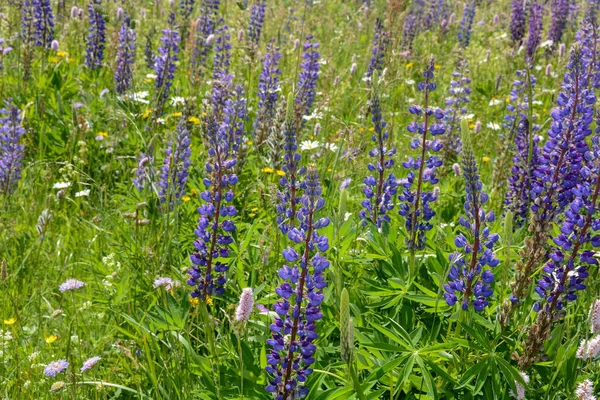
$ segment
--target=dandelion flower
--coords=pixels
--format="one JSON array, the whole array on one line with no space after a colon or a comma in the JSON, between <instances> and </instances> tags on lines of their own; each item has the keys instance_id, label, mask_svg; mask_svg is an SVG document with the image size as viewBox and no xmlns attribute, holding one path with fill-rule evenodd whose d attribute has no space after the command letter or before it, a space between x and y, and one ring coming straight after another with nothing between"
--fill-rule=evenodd
<instances>
[{"instance_id":1,"label":"dandelion flower","mask_svg":"<svg viewBox=\"0 0 600 400\"><path fill-rule=\"evenodd\" d=\"M8 320L4 320L4 324L7 325L13 325L16 321L17 320L13 317L14 318L9 318Z\"/></svg>"}]
</instances>

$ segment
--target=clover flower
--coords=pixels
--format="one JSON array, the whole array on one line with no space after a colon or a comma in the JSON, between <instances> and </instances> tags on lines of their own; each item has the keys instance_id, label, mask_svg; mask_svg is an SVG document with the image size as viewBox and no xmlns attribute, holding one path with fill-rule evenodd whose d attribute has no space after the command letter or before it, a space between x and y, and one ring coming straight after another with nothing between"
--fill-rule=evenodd
<instances>
[{"instance_id":1,"label":"clover flower","mask_svg":"<svg viewBox=\"0 0 600 400\"><path fill-rule=\"evenodd\" d=\"M411 253L425 248L425 233L433 227L429 221L435 214L430 204L436 200L433 190L425 190L427 185L432 186L439 182L436 173L436 169L443 164L438 156L427 154L439 152L443 146L440 140L434 137L445 133L445 127L442 121L444 114L442 110L430 108L430 94L437 88L433 80L434 60L431 58L423 74L425 80L418 83L417 89L424 94L424 108L417 105L410 106L409 112L419 118L423 118L423 123L413 122L406 128L410 133L418 135L410 142L411 149L418 150L419 154L416 158L409 156L407 160L403 162L402 166L409 171L407 177L401 180L402 191L398 198L400 202L398 214L405 218L405 225L407 232L406 244ZM432 122L433 119L441 122ZM433 138L429 139L428 134Z\"/></svg>"},{"instance_id":2,"label":"clover flower","mask_svg":"<svg viewBox=\"0 0 600 400\"><path fill-rule=\"evenodd\" d=\"M300 201L301 207L296 216L298 224L286 234L294 245L283 250L283 256L289 265L284 265L279 271L279 277L285 281L275 290L281 299L272 306L277 316L270 328L273 336L266 342L270 346L266 370L271 378L266 390L274 395L276 399L288 400L306 396L309 390L303 385L307 378L313 371L311 367L315 361L314 354L317 347L312 343L318 338L316 322L323 317L320 306L324 298L323 290L326 286L323 274L330 264L323 254L329 249L327 237L318 233L319 229L326 227L329 223L329 219L325 217L318 219L317 212L325 207L316 167L310 166L300 188L304 191Z\"/></svg>"},{"instance_id":3,"label":"clover flower","mask_svg":"<svg viewBox=\"0 0 600 400\"><path fill-rule=\"evenodd\" d=\"M461 217L458 223L469 232L472 242L462 233L457 234L454 244L459 249L449 256L450 266L449 281L444 287L444 296L448 305L452 306L459 302L463 310L467 310L471 304L476 312L481 312L489 303L487 299L494 293L491 285L495 279L492 271L499 263L493 252L493 247L499 239L499 235L491 232L489 226L485 226L494 222L495 216L493 210L487 213L483 210L483 206L488 200L487 194L482 191L482 187L468 129L468 124L466 120L462 120L463 141L462 156L463 171L467 196L464 207L467 218Z\"/></svg>"}]
</instances>

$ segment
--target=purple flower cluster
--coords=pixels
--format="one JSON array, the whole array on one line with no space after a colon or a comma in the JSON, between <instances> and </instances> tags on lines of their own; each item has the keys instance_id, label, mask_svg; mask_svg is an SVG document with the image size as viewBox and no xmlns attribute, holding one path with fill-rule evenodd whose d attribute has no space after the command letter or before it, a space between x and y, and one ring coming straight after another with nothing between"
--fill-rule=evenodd
<instances>
[{"instance_id":1,"label":"purple flower cluster","mask_svg":"<svg viewBox=\"0 0 600 400\"><path fill-rule=\"evenodd\" d=\"M446 134L443 141L444 145L444 161L448 161L456 156L460 151L460 120L467 112L466 105L470 102L471 88L470 89L471 80L469 73L469 67L467 59L460 57L455 70L452 74L452 78L448 92L448 96L446 99L446 108L444 112L444 121L446 128Z\"/></svg>"},{"instance_id":2,"label":"purple flower cluster","mask_svg":"<svg viewBox=\"0 0 600 400\"><path fill-rule=\"evenodd\" d=\"M499 235L491 232L487 224L493 223L495 219L493 211L486 213L482 207L488 200L487 194L483 192L468 130L467 122L463 119L462 156L463 175L465 179L466 199L464 207L466 216L459 219L460 225L469 231L472 242L460 232L455 239L455 245L458 250L449 256L450 266L449 281L444 287L445 291L444 296L448 305L452 306L459 302L463 310L467 310L471 304L476 312L481 312L488 304L488 299L493 293L491 286L494 280L494 275L491 269L485 267L495 268L499 263L493 252L494 245L499 239Z\"/></svg>"},{"instance_id":3,"label":"purple flower cluster","mask_svg":"<svg viewBox=\"0 0 600 400\"><path fill-rule=\"evenodd\" d=\"M306 116L310 115L312 111L316 94L316 86L319 75L320 68L319 59L320 61L319 42L312 42L313 38L312 35L307 35L304 45L304 51L302 56L301 71L299 75L295 100L297 117Z\"/></svg>"},{"instance_id":4,"label":"purple flower cluster","mask_svg":"<svg viewBox=\"0 0 600 400\"><path fill-rule=\"evenodd\" d=\"M189 173L189 168L191 164L191 142L189 136L189 132L186 127L185 120L181 119L179 122L173 136L169 142L165 152L165 156L158 183L160 203L164 203L169 199L169 204L173 204L173 194L175 199L180 199L186 192L186 185Z\"/></svg>"},{"instance_id":5,"label":"purple flower cluster","mask_svg":"<svg viewBox=\"0 0 600 400\"><path fill-rule=\"evenodd\" d=\"M569 10L569 0L554 0L551 7L552 15L551 22L548 34L548 39L553 41L553 46L557 46L560 42L564 31L566 27Z\"/></svg>"},{"instance_id":6,"label":"purple flower cluster","mask_svg":"<svg viewBox=\"0 0 600 400\"><path fill-rule=\"evenodd\" d=\"M89 26L86 49L85 65L90 69L97 69L101 68L103 63L106 38L106 24L102 13L100 12L101 0L91 0L88 6Z\"/></svg>"},{"instance_id":7,"label":"purple flower cluster","mask_svg":"<svg viewBox=\"0 0 600 400\"><path fill-rule=\"evenodd\" d=\"M23 156L24 146L20 143L20 139L26 132L22 125L23 120L18 108L7 101L4 108L0 110L0 193L6 196L10 194L14 191L21 176L21 169Z\"/></svg>"},{"instance_id":8,"label":"purple flower cluster","mask_svg":"<svg viewBox=\"0 0 600 400\"><path fill-rule=\"evenodd\" d=\"M34 34L34 7L33 0L24 0L21 9L21 35L22 41L25 46L29 46L34 44L36 40Z\"/></svg>"},{"instance_id":9,"label":"purple flower cluster","mask_svg":"<svg viewBox=\"0 0 600 400\"><path fill-rule=\"evenodd\" d=\"M434 137L445 133L445 127L442 121L445 115L441 109L433 109L429 107L430 93L436 89L436 84L432 81L434 77L434 60L431 58L423 74L425 80L418 83L417 89L424 94L424 108L414 104L409 108L409 112L419 118L423 118L423 122L413 122L406 128L410 133L418 135L411 142L411 148L420 152L416 158L409 156L407 160L402 163L403 167L409 171L407 178L401 180L402 191L398 198L401 203L399 207L399 214L405 218L405 224L407 231L406 245L411 253L425 248L425 233L433 227L429 222L435 214L430 205L437 197L434 191L425 191L425 184L435 185L439 180L436 175L436 169L443 164L441 159L433 154L427 157L428 152L435 153L439 152L443 146L439 139L429 139L428 134ZM432 123L431 118L439 122Z\"/></svg>"},{"instance_id":10,"label":"purple flower cluster","mask_svg":"<svg viewBox=\"0 0 600 400\"><path fill-rule=\"evenodd\" d=\"M209 52L212 47L212 40L208 40L214 35L217 24L217 18L220 5L220 0L201 0L200 7L200 16L195 25L195 44L192 55L192 67L196 75L199 75L206 64L208 58Z\"/></svg>"},{"instance_id":11,"label":"purple flower cluster","mask_svg":"<svg viewBox=\"0 0 600 400\"><path fill-rule=\"evenodd\" d=\"M157 113L161 112L164 105L169 96L171 86L177 67L175 63L178 59L180 36L178 31L175 26L175 16L172 12L169 17L169 27L162 30L161 46L159 47L154 66L156 77L155 83L156 95L156 104Z\"/></svg>"},{"instance_id":12,"label":"purple flower cluster","mask_svg":"<svg viewBox=\"0 0 600 400\"><path fill-rule=\"evenodd\" d=\"M32 0L34 17L35 33L35 45L48 48L54 38L54 29L55 23L50 0Z\"/></svg>"},{"instance_id":13,"label":"purple flower cluster","mask_svg":"<svg viewBox=\"0 0 600 400\"><path fill-rule=\"evenodd\" d=\"M299 189L299 176L305 173L305 168L300 166L301 157L298 151L295 122L294 124L293 98L290 93L287 104L287 109L286 120L284 126L284 143L283 147L284 155L282 168L285 175L280 178L280 182L281 190L278 194L278 202L276 210L278 214L277 221L279 227L283 234L287 234L290 230L294 228L296 217L296 206L299 201L297 193Z\"/></svg>"},{"instance_id":14,"label":"purple flower cluster","mask_svg":"<svg viewBox=\"0 0 600 400\"><path fill-rule=\"evenodd\" d=\"M507 112L502 125L504 129L503 135L507 139L512 142L516 136L521 119L527 116L527 111L529 107L529 82L531 86L532 93L537 81L534 75L530 74L527 77L527 71L523 70L517 70L516 73L517 78L513 82L509 98L509 102L506 107Z\"/></svg>"},{"instance_id":15,"label":"purple flower cluster","mask_svg":"<svg viewBox=\"0 0 600 400\"><path fill-rule=\"evenodd\" d=\"M135 177L133 180L134 184L138 190L138 191L142 192L145 186L146 182L153 182L153 178L155 174L154 169L154 160L152 156L144 153L140 153L138 162L138 166L135 171Z\"/></svg>"},{"instance_id":16,"label":"purple flower cluster","mask_svg":"<svg viewBox=\"0 0 600 400\"><path fill-rule=\"evenodd\" d=\"M208 152L208 159L205 167L207 175L203 181L206 188L200 195L204 203L197 209L200 215L197 228L194 232L198 238L194 243L195 252L189 257L193 265L188 271L189 277L187 283L195 288L190 296L206 300L208 296L223 294L226 281L225 273L229 267L227 263L221 260L229 257L229 246L233 241L232 233L237 228L232 219L237 213L236 208L232 203L234 196L232 188L238 181L238 177L233 171L236 164L236 156L229 151L228 128L226 120L219 123L212 112L206 117L205 128L209 147Z\"/></svg>"},{"instance_id":17,"label":"purple flower cluster","mask_svg":"<svg viewBox=\"0 0 600 400\"><path fill-rule=\"evenodd\" d=\"M405 18L403 28L402 49L409 52L412 51L413 47L414 40L417 34L418 28L418 19L416 15L410 12Z\"/></svg>"},{"instance_id":18,"label":"purple flower cluster","mask_svg":"<svg viewBox=\"0 0 600 400\"><path fill-rule=\"evenodd\" d=\"M215 52L213 64L213 77L211 99L213 106L218 114L224 109L226 100L230 97L233 83L233 77L229 71L231 56L231 47L229 29L227 25L222 25L215 33Z\"/></svg>"},{"instance_id":19,"label":"purple flower cluster","mask_svg":"<svg viewBox=\"0 0 600 400\"><path fill-rule=\"evenodd\" d=\"M529 122L525 116L521 116L521 120L518 124L518 132L515 137L515 154L513 158L513 165L509 179L509 189L506 195L505 202L505 209L513 212L517 228L527 224L529 217L529 212L532 202L531 193L531 185L533 171L537 168L540 161L541 151L539 145L540 137L536 135L530 138Z\"/></svg>"},{"instance_id":20,"label":"purple flower cluster","mask_svg":"<svg viewBox=\"0 0 600 400\"><path fill-rule=\"evenodd\" d=\"M116 93L123 94L132 88L133 66L135 61L136 45L136 34L135 30L131 29L131 21L129 15L125 14L119 31L119 42L117 54L117 65L115 75Z\"/></svg>"},{"instance_id":21,"label":"purple flower cluster","mask_svg":"<svg viewBox=\"0 0 600 400\"><path fill-rule=\"evenodd\" d=\"M374 40L372 50L372 54L367 74L367 78L372 78L373 73L376 69L380 74L383 70L385 61L385 52L389 41L388 34L385 30L383 22L380 18L376 19Z\"/></svg>"},{"instance_id":22,"label":"purple flower cluster","mask_svg":"<svg viewBox=\"0 0 600 400\"><path fill-rule=\"evenodd\" d=\"M279 67L279 63L281 58L281 54L278 48L272 42L267 45L267 50L263 58L262 65L262 70L259 78L258 89L258 108L255 120L253 125L254 131L254 135L262 137L266 136L266 130L271 126L276 114L276 107L279 96L280 87L279 80L281 73Z\"/></svg>"},{"instance_id":23,"label":"purple flower cluster","mask_svg":"<svg viewBox=\"0 0 600 400\"><path fill-rule=\"evenodd\" d=\"M247 39L249 48L253 55L258 47L265 16L265 12L266 4L265 0L259 0L257 4L252 4L248 28Z\"/></svg>"},{"instance_id":24,"label":"purple flower cluster","mask_svg":"<svg viewBox=\"0 0 600 400\"><path fill-rule=\"evenodd\" d=\"M510 34L511 40L516 44L520 44L525 36L526 24L526 14L524 0L512 0L511 9Z\"/></svg>"},{"instance_id":25,"label":"purple flower cluster","mask_svg":"<svg viewBox=\"0 0 600 400\"><path fill-rule=\"evenodd\" d=\"M529 63L533 63L537 49L540 44L543 27L543 22L544 4L535 0L531 6L529 18L529 31L526 46L526 50L525 55L526 59Z\"/></svg>"},{"instance_id":26,"label":"purple flower cluster","mask_svg":"<svg viewBox=\"0 0 600 400\"><path fill-rule=\"evenodd\" d=\"M188 19L191 15L193 13L195 4L195 0L180 0L179 5L180 14L183 20L188 20Z\"/></svg>"},{"instance_id":27,"label":"purple flower cluster","mask_svg":"<svg viewBox=\"0 0 600 400\"><path fill-rule=\"evenodd\" d=\"M475 0L473 0L469 3L465 4L463 15L459 28L458 37L458 41L463 47L467 47L469 45L472 26L475 17L476 11L476 4Z\"/></svg>"},{"instance_id":28,"label":"purple flower cluster","mask_svg":"<svg viewBox=\"0 0 600 400\"><path fill-rule=\"evenodd\" d=\"M377 146L369 151L369 156L375 159L375 162L369 162L368 167L369 171L376 174L376 176L371 175L365 178L363 190L365 197L361 204L363 208L358 214L366 226L367 219L371 219L378 227L382 226L383 222L390 222L390 218L387 213L394 208L394 196L397 194L398 182L394 174L390 172L386 178L385 173L385 169L392 170L394 163L393 157L396 152L396 148L387 148L386 143L389 137L386 127L386 122L383 120L379 96L378 83L378 73L375 71L373 75L372 92L370 103L370 113L374 128L372 138L373 143Z\"/></svg>"},{"instance_id":29,"label":"purple flower cluster","mask_svg":"<svg viewBox=\"0 0 600 400\"><path fill-rule=\"evenodd\" d=\"M322 273L331 265L323 254L329 249L328 238L324 235L319 235L318 230L329 225L329 218L317 218L316 213L324 207L322 192L316 167L310 166L301 187L304 192L300 200L301 207L296 215L298 225L287 232L287 237L295 244L283 251L283 256L290 265L284 265L279 271L279 277L285 281L275 290L281 300L274 304L273 309L277 315L274 322L271 326L272 336L267 342L271 348L267 358L267 372L271 375L272 379L266 389L278 400L289 400L304 397L310 390L302 385L313 371L311 367L315 360L314 355L316 348L313 342L318 338L316 322L323 317L320 306L324 298L323 289L327 286Z\"/></svg>"}]
</instances>

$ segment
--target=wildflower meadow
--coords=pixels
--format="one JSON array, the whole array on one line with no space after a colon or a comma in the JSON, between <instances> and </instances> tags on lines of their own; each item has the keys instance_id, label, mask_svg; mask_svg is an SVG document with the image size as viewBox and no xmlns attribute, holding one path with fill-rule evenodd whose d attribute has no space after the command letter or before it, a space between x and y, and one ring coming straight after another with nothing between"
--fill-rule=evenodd
<instances>
[{"instance_id":1,"label":"wildflower meadow","mask_svg":"<svg viewBox=\"0 0 600 400\"><path fill-rule=\"evenodd\" d=\"M595 400L600 394L600 119L600 0L0 0L0 399L191 399L306 400L489 399Z\"/></svg>"}]
</instances>

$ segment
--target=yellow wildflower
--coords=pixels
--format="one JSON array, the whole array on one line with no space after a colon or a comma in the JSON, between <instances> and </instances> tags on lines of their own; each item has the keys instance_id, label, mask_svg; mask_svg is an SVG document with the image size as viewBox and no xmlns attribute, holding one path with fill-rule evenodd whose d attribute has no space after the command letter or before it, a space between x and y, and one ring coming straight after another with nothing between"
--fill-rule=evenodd
<instances>
[{"instance_id":1,"label":"yellow wildflower","mask_svg":"<svg viewBox=\"0 0 600 400\"><path fill-rule=\"evenodd\" d=\"M59 57L68 57L69 53L64 51L59 51L55 54Z\"/></svg>"},{"instance_id":2,"label":"yellow wildflower","mask_svg":"<svg viewBox=\"0 0 600 400\"><path fill-rule=\"evenodd\" d=\"M374 132L374 127L370 127L369 130L370 132Z\"/></svg>"},{"instance_id":3,"label":"yellow wildflower","mask_svg":"<svg viewBox=\"0 0 600 400\"><path fill-rule=\"evenodd\" d=\"M196 188L192 188L191 193L193 195L197 195L198 193L198 192Z\"/></svg>"},{"instance_id":4,"label":"yellow wildflower","mask_svg":"<svg viewBox=\"0 0 600 400\"><path fill-rule=\"evenodd\" d=\"M71 62L75 62L75 58L68 58L68 61Z\"/></svg>"},{"instance_id":5,"label":"yellow wildflower","mask_svg":"<svg viewBox=\"0 0 600 400\"><path fill-rule=\"evenodd\" d=\"M182 200L185 202L189 201L192 199L188 196L186 195L182 197Z\"/></svg>"},{"instance_id":6,"label":"yellow wildflower","mask_svg":"<svg viewBox=\"0 0 600 400\"><path fill-rule=\"evenodd\" d=\"M143 81L146 83L151 83L154 81L150 78L147 78Z\"/></svg>"},{"instance_id":7,"label":"yellow wildflower","mask_svg":"<svg viewBox=\"0 0 600 400\"><path fill-rule=\"evenodd\" d=\"M171 116L174 117L178 117L182 116L182 112L175 112L177 113L172 113Z\"/></svg>"},{"instance_id":8,"label":"yellow wildflower","mask_svg":"<svg viewBox=\"0 0 600 400\"><path fill-rule=\"evenodd\" d=\"M255 213L251 213L247 215L249 215L249 217L253 218L257 215Z\"/></svg>"},{"instance_id":9,"label":"yellow wildflower","mask_svg":"<svg viewBox=\"0 0 600 400\"><path fill-rule=\"evenodd\" d=\"M96 136L108 137L108 133L104 131L99 131Z\"/></svg>"},{"instance_id":10,"label":"yellow wildflower","mask_svg":"<svg viewBox=\"0 0 600 400\"><path fill-rule=\"evenodd\" d=\"M327 172L332 172L332 170L333 169L329 168L328 167Z\"/></svg>"},{"instance_id":11,"label":"yellow wildflower","mask_svg":"<svg viewBox=\"0 0 600 400\"><path fill-rule=\"evenodd\" d=\"M470 124L469 127L470 129L474 129L475 128L475 124Z\"/></svg>"},{"instance_id":12,"label":"yellow wildflower","mask_svg":"<svg viewBox=\"0 0 600 400\"><path fill-rule=\"evenodd\" d=\"M51 57L50 56L49 61L53 63L58 63L59 61L60 60L56 57Z\"/></svg>"},{"instance_id":13,"label":"yellow wildflower","mask_svg":"<svg viewBox=\"0 0 600 400\"><path fill-rule=\"evenodd\" d=\"M435 63L434 68L437 70L441 68L441 66L437 64L436 64Z\"/></svg>"},{"instance_id":14,"label":"yellow wildflower","mask_svg":"<svg viewBox=\"0 0 600 400\"><path fill-rule=\"evenodd\" d=\"M253 145L253 142L252 141L248 141L247 144L249 146Z\"/></svg>"},{"instance_id":15,"label":"yellow wildflower","mask_svg":"<svg viewBox=\"0 0 600 400\"><path fill-rule=\"evenodd\" d=\"M364 132L364 128L360 127L362 128L359 128L359 130L362 134Z\"/></svg>"},{"instance_id":16,"label":"yellow wildflower","mask_svg":"<svg viewBox=\"0 0 600 400\"><path fill-rule=\"evenodd\" d=\"M410 68L415 64L411 62L411 63L406 64L406 68L408 69Z\"/></svg>"},{"instance_id":17,"label":"yellow wildflower","mask_svg":"<svg viewBox=\"0 0 600 400\"><path fill-rule=\"evenodd\" d=\"M285 176L286 174L285 172L281 170L277 170L276 173L279 176Z\"/></svg>"},{"instance_id":18,"label":"yellow wildflower","mask_svg":"<svg viewBox=\"0 0 600 400\"><path fill-rule=\"evenodd\" d=\"M510 98L508 96L506 99L506 103L509 103L510 102Z\"/></svg>"},{"instance_id":19,"label":"yellow wildflower","mask_svg":"<svg viewBox=\"0 0 600 400\"><path fill-rule=\"evenodd\" d=\"M14 318L9 318L8 320L4 320L4 324L9 325L13 325L16 321L17 320L13 317Z\"/></svg>"},{"instance_id":20,"label":"yellow wildflower","mask_svg":"<svg viewBox=\"0 0 600 400\"><path fill-rule=\"evenodd\" d=\"M259 208L255 207L250 210L254 212L258 211L258 209Z\"/></svg>"},{"instance_id":21,"label":"yellow wildflower","mask_svg":"<svg viewBox=\"0 0 600 400\"><path fill-rule=\"evenodd\" d=\"M58 336L54 335L50 335L44 339L47 344L51 344L57 340L58 338Z\"/></svg>"},{"instance_id":22,"label":"yellow wildflower","mask_svg":"<svg viewBox=\"0 0 600 400\"><path fill-rule=\"evenodd\" d=\"M490 162L491 160L491 158L487 156L484 156L482 159L483 162Z\"/></svg>"},{"instance_id":23,"label":"yellow wildflower","mask_svg":"<svg viewBox=\"0 0 600 400\"><path fill-rule=\"evenodd\" d=\"M148 118L151 113L152 113L152 109L148 109L150 108L146 109L142 115L143 118Z\"/></svg>"},{"instance_id":24,"label":"yellow wildflower","mask_svg":"<svg viewBox=\"0 0 600 400\"><path fill-rule=\"evenodd\" d=\"M267 173L271 173L275 172L273 168L268 167L264 167L262 170L262 172Z\"/></svg>"},{"instance_id":25,"label":"yellow wildflower","mask_svg":"<svg viewBox=\"0 0 600 400\"><path fill-rule=\"evenodd\" d=\"M193 116L189 118L188 121L191 122L196 125L200 124L200 119L196 117Z\"/></svg>"},{"instance_id":26,"label":"yellow wildflower","mask_svg":"<svg viewBox=\"0 0 600 400\"><path fill-rule=\"evenodd\" d=\"M206 302L209 305L213 305L213 301L212 297L208 296L207 295Z\"/></svg>"},{"instance_id":27,"label":"yellow wildflower","mask_svg":"<svg viewBox=\"0 0 600 400\"><path fill-rule=\"evenodd\" d=\"M199 300L198 298L190 297L190 300L189 301L191 306L195 307L199 305Z\"/></svg>"}]
</instances>

